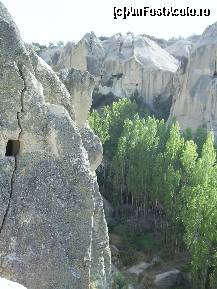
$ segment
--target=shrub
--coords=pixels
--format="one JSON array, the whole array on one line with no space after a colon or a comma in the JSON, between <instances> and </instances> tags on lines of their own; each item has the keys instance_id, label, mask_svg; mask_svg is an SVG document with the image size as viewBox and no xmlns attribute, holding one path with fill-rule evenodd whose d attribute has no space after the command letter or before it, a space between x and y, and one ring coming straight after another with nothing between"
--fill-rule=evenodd
<instances>
[{"instance_id":1,"label":"shrub","mask_svg":"<svg viewBox=\"0 0 217 289\"><path fill-rule=\"evenodd\" d=\"M119 273L115 273L113 279L112 289L129 289L129 286L125 278L122 273L118 272Z\"/></svg>"}]
</instances>

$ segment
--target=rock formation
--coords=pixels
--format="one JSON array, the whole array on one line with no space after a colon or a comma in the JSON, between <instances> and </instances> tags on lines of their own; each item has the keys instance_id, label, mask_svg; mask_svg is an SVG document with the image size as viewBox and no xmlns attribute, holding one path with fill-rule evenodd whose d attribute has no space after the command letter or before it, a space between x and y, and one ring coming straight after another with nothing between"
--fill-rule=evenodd
<instances>
[{"instance_id":1,"label":"rock formation","mask_svg":"<svg viewBox=\"0 0 217 289\"><path fill-rule=\"evenodd\" d=\"M131 33L129 33L125 36L118 34L103 42L106 51L106 57L104 60L101 71L102 76L96 80L98 80L97 87L99 93L104 95L111 93L116 96L129 98L134 96L143 98L141 99L154 110L156 102L164 102L172 95L172 89L173 77L178 68L179 62L156 43L145 36L135 36Z\"/></svg>"},{"instance_id":2,"label":"rock formation","mask_svg":"<svg viewBox=\"0 0 217 289\"><path fill-rule=\"evenodd\" d=\"M110 253L108 245L108 233L104 215L102 198L99 192L95 174L95 170L100 163L102 156L102 149L99 140L89 128L86 122L87 114L91 104L92 82L92 77L87 73L83 75L78 71L66 75L65 80L68 85L69 92L51 68L28 47L22 41L17 28L3 4L0 1L0 134L0 267L0 275L5 278L19 283L30 289L87 289L91 288L98 289L109 288L110 259ZM83 106L79 98L89 100ZM78 81L75 87L73 76Z\"/></svg>"},{"instance_id":3,"label":"rock formation","mask_svg":"<svg viewBox=\"0 0 217 289\"><path fill-rule=\"evenodd\" d=\"M179 59L183 58L181 57L189 58L189 56L194 45L192 41L187 39L181 39L172 44L167 46L167 47L164 49L175 57Z\"/></svg>"},{"instance_id":4,"label":"rock formation","mask_svg":"<svg viewBox=\"0 0 217 289\"><path fill-rule=\"evenodd\" d=\"M180 287L189 288L189 283L188 281L183 274L183 273L176 269L170 271L158 274L155 277L154 283L158 289L166 289Z\"/></svg>"},{"instance_id":5,"label":"rock formation","mask_svg":"<svg viewBox=\"0 0 217 289\"><path fill-rule=\"evenodd\" d=\"M200 126L207 126L208 130L213 130L216 136L217 134L217 63L217 22L207 28L203 34L196 43L189 57L188 63L181 87L180 91L174 99L174 102L171 111L171 117L175 116L180 123L182 129L190 127L195 131Z\"/></svg>"},{"instance_id":6,"label":"rock formation","mask_svg":"<svg viewBox=\"0 0 217 289\"><path fill-rule=\"evenodd\" d=\"M94 97L113 95L115 97L130 97L135 96L143 98L144 102L154 109L156 102L164 102L170 98L173 93L173 77L179 66L179 61L162 48L154 41L148 37L143 35L136 36L131 33L126 35L117 34L112 37L99 40L93 32L87 34L74 46L67 45L62 50L58 63L53 65L57 70L74 68L91 73L95 78L95 82Z\"/></svg>"},{"instance_id":7,"label":"rock formation","mask_svg":"<svg viewBox=\"0 0 217 289\"><path fill-rule=\"evenodd\" d=\"M162 39L158 39L147 35L140 35L136 36L131 33L125 35L117 34L109 38L97 38L93 32L85 35L77 45L73 46L67 45L63 48L57 65L58 69L63 68L71 69L73 67L83 71L88 70L95 78L95 83L94 94L96 103L100 103L102 98L107 99L114 97L141 97L145 103L149 105L154 112L158 113L159 108L165 113L159 115L166 117L170 110L170 119L175 116L180 123L183 130L189 127L194 131L200 126L206 127L217 135L217 110L216 106L217 90L217 22L207 28L201 36L192 36L185 39L172 39L168 41Z\"/></svg>"},{"instance_id":8,"label":"rock formation","mask_svg":"<svg viewBox=\"0 0 217 289\"><path fill-rule=\"evenodd\" d=\"M47 64L54 67L55 69L55 67L59 61L61 53L62 53L63 47L61 46L62 47L56 46L52 47L47 48L49 49L42 49L41 53L41 57L45 60Z\"/></svg>"},{"instance_id":9,"label":"rock formation","mask_svg":"<svg viewBox=\"0 0 217 289\"><path fill-rule=\"evenodd\" d=\"M86 34L75 46L70 48L68 43L60 56L60 59L58 64L59 68L67 68L65 69L75 68L84 71L86 70L95 76L100 74L100 68L102 64L105 54L104 48L101 42L96 36L93 32Z\"/></svg>"}]
</instances>

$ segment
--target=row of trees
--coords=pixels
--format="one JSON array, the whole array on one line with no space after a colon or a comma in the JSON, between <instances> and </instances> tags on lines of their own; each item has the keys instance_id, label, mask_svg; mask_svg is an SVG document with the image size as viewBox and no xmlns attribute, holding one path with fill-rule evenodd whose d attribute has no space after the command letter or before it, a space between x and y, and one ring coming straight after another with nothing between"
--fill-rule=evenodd
<instances>
[{"instance_id":1,"label":"row of trees","mask_svg":"<svg viewBox=\"0 0 217 289\"><path fill-rule=\"evenodd\" d=\"M206 134L200 128L194 138L190 130L181 135L179 124L175 121L168 126L164 121L152 117L142 115L136 103L125 99L116 103L111 107L106 107L99 113L95 111L90 115L89 121L91 126L100 137L104 145L105 158L109 161L103 173L99 174L99 181L101 185L101 191L115 204L129 203L134 208L138 215L146 215L152 210L156 210L164 215L169 222L168 230L176 247L184 241L192 257L192 276L195 289L212 289L217 288L217 167L213 133Z\"/></svg>"}]
</instances>

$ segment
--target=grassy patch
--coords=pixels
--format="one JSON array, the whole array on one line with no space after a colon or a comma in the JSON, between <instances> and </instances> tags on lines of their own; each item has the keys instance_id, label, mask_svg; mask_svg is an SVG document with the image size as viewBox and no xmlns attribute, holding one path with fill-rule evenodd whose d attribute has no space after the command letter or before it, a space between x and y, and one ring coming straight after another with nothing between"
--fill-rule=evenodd
<instances>
[{"instance_id":1,"label":"grassy patch","mask_svg":"<svg viewBox=\"0 0 217 289\"><path fill-rule=\"evenodd\" d=\"M118 272L119 273L115 273L113 279L112 289L129 289L129 287L128 283L126 279L122 273Z\"/></svg>"},{"instance_id":2,"label":"grassy patch","mask_svg":"<svg viewBox=\"0 0 217 289\"><path fill-rule=\"evenodd\" d=\"M187 273L191 272L191 264L185 264L181 266L180 269L181 271Z\"/></svg>"},{"instance_id":3,"label":"grassy patch","mask_svg":"<svg viewBox=\"0 0 217 289\"><path fill-rule=\"evenodd\" d=\"M148 233L136 233L130 228L126 225L120 224L122 225L115 226L112 231L112 232L120 237L121 242L119 250L120 250L120 257L123 265L127 266L137 262L140 254L142 252L149 255L160 249L160 241L154 239L153 235Z\"/></svg>"},{"instance_id":4,"label":"grassy patch","mask_svg":"<svg viewBox=\"0 0 217 289\"><path fill-rule=\"evenodd\" d=\"M146 252L151 253L157 249L160 245L158 240L154 239L152 234L145 233L147 234L137 234L134 239L134 240L137 250L141 251L145 251Z\"/></svg>"}]
</instances>

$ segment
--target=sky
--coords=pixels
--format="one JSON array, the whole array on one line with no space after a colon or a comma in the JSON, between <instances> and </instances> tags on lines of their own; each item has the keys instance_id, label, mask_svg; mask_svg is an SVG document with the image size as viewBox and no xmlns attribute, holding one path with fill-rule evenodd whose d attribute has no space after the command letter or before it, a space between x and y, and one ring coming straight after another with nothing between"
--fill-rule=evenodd
<instances>
[{"instance_id":1,"label":"sky","mask_svg":"<svg viewBox=\"0 0 217 289\"><path fill-rule=\"evenodd\" d=\"M136 34L146 34L167 39L180 36L185 37L195 34L201 34L207 26L217 21L217 5L215 0L1 0L5 5L11 14L19 29L23 40L27 42L37 42L42 44L55 43L62 39L63 42L72 41L78 42L86 32L94 31L97 36L110 36L119 33L123 33L132 32ZM188 7L198 9L210 9L212 15L200 17L178 16L171 16L167 17L163 16L129 17L127 19L119 18L114 20L114 7L122 8L127 7L144 8L142 7L159 8L166 7L183 8Z\"/></svg>"}]
</instances>

